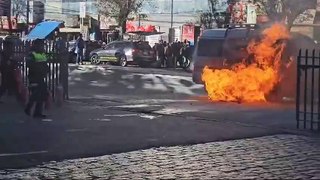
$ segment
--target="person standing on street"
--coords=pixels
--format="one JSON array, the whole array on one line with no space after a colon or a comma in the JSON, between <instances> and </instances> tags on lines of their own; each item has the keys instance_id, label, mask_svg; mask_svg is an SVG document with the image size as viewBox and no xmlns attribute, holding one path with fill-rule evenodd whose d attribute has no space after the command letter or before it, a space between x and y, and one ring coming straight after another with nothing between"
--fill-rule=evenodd
<instances>
[{"instance_id":1,"label":"person standing on street","mask_svg":"<svg viewBox=\"0 0 320 180\"><path fill-rule=\"evenodd\" d=\"M83 64L83 57L85 45L85 43L82 37L82 34L80 34L76 42L76 48L77 60L77 64Z\"/></svg>"},{"instance_id":2,"label":"person standing on street","mask_svg":"<svg viewBox=\"0 0 320 180\"><path fill-rule=\"evenodd\" d=\"M1 58L0 66L1 78L0 94L0 98L6 93L12 94L16 95L18 100L19 100L19 95L15 78L15 74L14 74L16 66L16 64L13 59L13 42L9 41L10 40L5 40L3 46L3 52L0 54Z\"/></svg>"},{"instance_id":3,"label":"person standing on street","mask_svg":"<svg viewBox=\"0 0 320 180\"><path fill-rule=\"evenodd\" d=\"M166 67L165 56L165 47L163 41L160 41L160 42L157 47L157 57L160 61L161 63L161 67Z\"/></svg>"},{"instance_id":4,"label":"person standing on street","mask_svg":"<svg viewBox=\"0 0 320 180\"><path fill-rule=\"evenodd\" d=\"M165 54L167 67L172 68L173 66L174 57L173 55L172 44L168 44L165 42L164 41L165 50Z\"/></svg>"},{"instance_id":5,"label":"person standing on street","mask_svg":"<svg viewBox=\"0 0 320 180\"><path fill-rule=\"evenodd\" d=\"M29 86L31 91L31 95L29 98L29 100L25 109L25 113L28 115L31 115L31 110L34 104L35 102L36 104L35 110L33 116L35 118L45 118L46 116L42 114L43 108L44 102L45 102L48 96L47 86L45 82L45 78L49 72L49 68L47 64L47 58L44 49L44 42L41 40L35 40L33 45L32 47L32 51L29 55L27 59L27 66L29 69L29 73L28 77L29 81Z\"/></svg>"}]
</instances>

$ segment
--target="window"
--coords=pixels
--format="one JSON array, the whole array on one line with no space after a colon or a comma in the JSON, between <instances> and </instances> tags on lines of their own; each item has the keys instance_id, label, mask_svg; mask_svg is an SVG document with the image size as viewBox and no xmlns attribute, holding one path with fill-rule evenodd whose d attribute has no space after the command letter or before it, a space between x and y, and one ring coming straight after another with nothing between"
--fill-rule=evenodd
<instances>
[{"instance_id":1,"label":"window","mask_svg":"<svg viewBox=\"0 0 320 180\"><path fill-rule=\"evenodd\" d=\"M118 42L114 44L114 48L123 48L125 45L125 43L123 42Z\"/></svg>"},{"instance_id":2,"label":"window","mask_svg":"<svg viewBox=\"0 0 320 180\"><path fill-rule=\"evenodd\" d=\"M115 47L115 43L113 42L111 43L110 43L106 45L106 49L111 49Z\"/></svg>"},{"instance_id":3,"label":"window","mask_svg":"<svg viewBox=\"0 0 320 180\"><path fill-rule=\"evenodd\" d=\"M150 45L146 42L139 42L134 44L135 48L142 50L151 50L152 49Z\"/></svg>"},{"instance_id":4,"label":"window","mask_svg":"<svg viewBox=\"0 0 320 180\"><path fill-rule=\"evenodd\" d=\"M200 39L198 44L198 48L197 55L200 56L213 57L222 56L222 52L223 48L224 39Z\"/></svg>"}]
</instances>

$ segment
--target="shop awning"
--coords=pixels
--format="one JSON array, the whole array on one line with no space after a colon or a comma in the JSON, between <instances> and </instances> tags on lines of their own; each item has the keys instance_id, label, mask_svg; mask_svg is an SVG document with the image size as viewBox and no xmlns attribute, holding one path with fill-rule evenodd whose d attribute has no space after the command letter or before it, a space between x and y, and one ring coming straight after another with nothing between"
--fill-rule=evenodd
<instances>
[{"instance_id":1,"label":"shop awning","mask_svg":"<svg viewBox=\"0 0 320 180\"><path fill-rule=\"evenodd\" d=\"M126 33L133 35L148 36L155 35L164 34L164 32L153 32L139 31L130 31Z\"/></svg>"},{"instance_id":2,"label":"shop awning","mask_svg":"<svg viewBox=\"0 0 320 180\"><path fill-rule=\"evenodd\" d=\"M54 21L44 21L46 22L42 22L36 25L34 29L32 29L30 33L27 35L26 39L29 40L42 39L46 39L55 29L60 27L63 23L62 22Z\"/></svg>"},{"instance_id":3,"label":"shop awning","mask_svg":"<svg viewBox=\"0 0 320 180\"><path fill-rule=\"evenodd\" d=\"M79 28L61 28L60 31L62 33L80 33L81 31L81 29Z\"/></svg>"}]
</instances>

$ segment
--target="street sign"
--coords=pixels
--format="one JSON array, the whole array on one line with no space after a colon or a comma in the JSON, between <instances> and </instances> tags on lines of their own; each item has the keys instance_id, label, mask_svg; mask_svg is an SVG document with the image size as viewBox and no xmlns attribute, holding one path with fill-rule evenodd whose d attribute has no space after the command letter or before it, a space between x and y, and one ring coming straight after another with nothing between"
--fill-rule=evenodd
<instances>
[{"instance_id":1,"label":"street sign","mask_svg":"<svg viewBox=\"0 0 320 180\"><path fill-rule=\"evenodd\" d=\"M247 23L250 24L256 24L257 22L256 6L253 4L248 4L247 7Z\"/></svg>"},{"instance_id":2,"label":"street sign","mask_svg":"<svg viewBox=\"0 0 320 180\"><path fill-rule=\"evenodd\" d=\"M86 16L86 2L80 2L80 18L85 18Z\"/></svg>"},{"instance_id":3,"label":"street sign","mask_svg":"<svg viewBox=\"0 0 320 180\"><path fill-rule=\"evenodd\" d=\"M89 27L87 26L82 26L80 30L81 30L81 34L83 35L83 39L86 41L89 40Z\"/></svg>"}]
</instances>

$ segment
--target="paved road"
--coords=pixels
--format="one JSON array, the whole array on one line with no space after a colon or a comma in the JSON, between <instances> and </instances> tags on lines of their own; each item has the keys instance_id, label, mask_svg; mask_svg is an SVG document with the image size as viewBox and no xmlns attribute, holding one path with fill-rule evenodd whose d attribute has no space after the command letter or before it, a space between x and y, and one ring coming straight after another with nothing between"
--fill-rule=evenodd
<instances>
[{"instance_id":1,"label":"paved road","mask_svg":"<svg viewBox=\"0 0 320 180\"><path fill-rule=\"evenodd\" d=\"M0 110L1 114L7 113L0 121L0 138L1 142L0 155L0 169L9 168L22 168L39 164L46 161L70 159L82 157L89 157L108 154L124 152L155 147L167 146L196 144L206 142L219 141L277 134L285 132L280 129L274 129L260 128L233 123L220 121L212 121L195 117L184 117L177 115L155 114L147 112L139 112L111 109L108 106L88 105L81 103L66 103L62 109L54 109L50 118L42 121L37 121L30 118L26 118L22 111L18 112L9 107L8 101L5 107L0 105ZM110 107L115 107L115 103L111 102Z\"/></svg>"},{"instance_id":2,"label":"paved road","mask_svg":"<svg viewBox=\"0 0 320 180\"><path fill-rule=\"evenodd\" d=\"M193 96L204 95L205 93L202 85L196 85L192 82L190 73L187 73L182 70L151 69L147 68L129 67L124 68L120 67L107 65L105 66L97 66L88 65L84 66L71 66L70 77L70 97L79 99L84 98L93 98L97 99L106 98L110 100L115 99L121 101L125 99L131 100L134 99L172 99L185 99Z\"/></svg>"},{"instance_id":3,"label":"paved road","mask_svg":"<svg viewBox=\"0 0 320 180\"><path fill-rule=\"evenodd\" d=\"M319 150L320 146L320 139L309 138L300 136L290 135L277 135L272 136L249 139L236 140L195 145L191 146L182 146L154 148L150 149L90 158L72 160L68 160L61 162L52 162L33 168L15 171L0 171L0 179L7 179L101 179L195 179L193 178L202 179L276 179L320 179L320 154Z\"/></svg>"},{"instance_id":4,"label":"paved road","mask_svg":"<svg viewBox=\"0 0 320 180\"><path fill-rule=\"evenodd\" d=\"M9 99L0 105L0 169L17 168L24 168L33 166L53 160L58 161L120 153L156 147L162 147L199 144L211 142L267 136L279 134L305 134L309 136L317 136L301 131L296 131L295 126L293 107L289 105L275 104L250 104L216 103L208 102L204 97L203 86L192 84L191 75L182 71L147 69L132 67L123 68L112 66L72 66L70 70L70 92L71 100L61 108L55 108L48 113L52 114L49 119L38 121L28 118L22 113L22 108ZM204 148L212 148L212 146L203 145ZM190 146L191 149L198 146ZM151 149L150 152L158 152ZM119 169L119 173L125 172ZM266 139L262 138L261 142Z\"/></svg>"}]
</instances>

